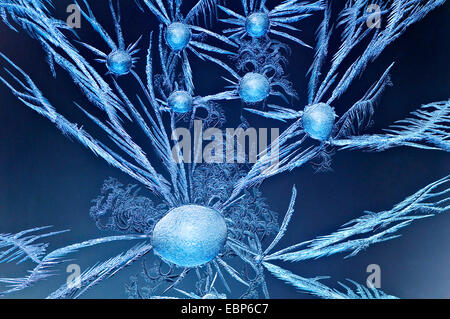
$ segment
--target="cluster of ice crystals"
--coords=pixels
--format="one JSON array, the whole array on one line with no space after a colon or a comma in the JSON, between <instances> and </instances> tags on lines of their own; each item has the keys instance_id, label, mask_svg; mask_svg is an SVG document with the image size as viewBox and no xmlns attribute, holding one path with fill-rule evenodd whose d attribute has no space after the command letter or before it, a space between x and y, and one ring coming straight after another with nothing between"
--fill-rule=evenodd
<instances>
[{"instance_id":1,"label":"cluster of ice crystals","mask_svg":"<svg viewBox=\"0 0 450 319\"><path fill-rule=\"evenodd\" d=\"M66 24L52 16L52 0L1 0L0 5L0 21L13 30L23 29L43 46L52 73L56 77L56 66L67 72L86 97L103 114L95 115L88 110L88 105L77 105L106 135L85 131L84 126L69 120L47 99L29 75L1 52L0 59L8 66L1 69L0 80L20 101L55 124L61 131L143 185L155 201L139 194L136 185L125 186L112 179L107 180L90 213L98 228L122 234L90 239L47 252L48 245L39 240L62 232L40 232L48 227L33 228L14 234L0 234L0 262L34 262L34 267L22 278L0 278L0 285L6 285L0 296L27 288L53 275L55 265L65 262L68 255L85 248L118 241L140 241L137 245L83 271L76 286L65 283L48 298L77 298L91 288L138 260L142 261L147 285L140 288L136 280L129 290L135 298L174 298L164 294L182 282L193 268L198 279L191 290L172 289L186 297L197 299L223 298L227 296L214 287L217 278L232 297L236 296L235 288L227 283L229 279L239 282L246 289L240 298L271 298L265 276L269 273L305 293L324 298L392 298L381 291L353 282L354 289L340 282L341 289L333 289L321 282L325 277L304 278L271 262L298 262L344 253L354 256L371 245L396 238L400 230L418 220L450 210L450 175L429 184L388 211L369 212L345 224L333 233L283 248L276 248L287 232L289 223L294 216L297 190L294 186L284 219L279 226L276 213L270 210L258 187L265 179L294 169L322 157L326 167L330 164L328 152L337 148L383 151L393 147L405 146L428 150L450 151L450 100L428 103L404 120L398 121L385 134L360 135L360 131L371 123L375 104L382 92L391 84L390 73L394 63L387 68L376 83L337 120L333 107L370 64L411 25L423 18L434 9L444 4L445 0L394 0L383 6L380 15L383 21L381 28L366 29L370 0L348 0L335 22L331 20L332 1L319 0L315 1L285 0L271 8L267 0L242 0L242 15L218 4L219 0L198 0L186 14L182 14L182 0L144 0L144 6L136 2L142 11L148 9L160 21L158 56L152 51L154 32L150 32L144 78L131 70L139 59L135 56L143 47L138 40L126 47L121 24L120 12L110 0L109 5L117 39L113 39L97 19L87 0L76 4L89 25L109 46L108 54L65 33ZM239 99L248 104L263 102L265 110L245 109L268 118L294 122L280 134L276 144L267 147L256 162L242 168L235 164L185 165L175 160L173 142L169 137L181 119L194 119L201 108L208 112L202 127L211 127L214 118L222 124L223 114L216 107L219 101ZM323 20L318 28L314 59L309 72L308 99L305 109L291 109L283 104L271 104L274 96L286 102L297 95L288 79L285 68L290 47L272 37L312 49L296 35L296 24L314 13L323 14ZM187 52L206 62L212 62L222 67L231 76L229 90L204 96L195 95L193 73ZM114 78L97 73L90 61L106 63L109 75L117 76L133 73L126 80L135 81L141 91L135 100ZM227 15L222 21L232 26L228 30L214 31L201 27L196 18L215 14L218 7ZM152 249L159 257L155 275L147 269L144 258ZM79 44L100 58L95 60L80 54ZM145 134L148 143L139 143L133 126ZM320 145L305 146L308 137L320 141ZM236 66L229 66L226 58L232 56ZM220 42L219 47L208 43L211 39ZM335 38L341 40L333 54ZM155 56L161 70L154 70ZM244 118L241 127L250 127ZM340 28L341 37L334 35ZM230 263L235 257L240 263ZM354 52L364 45L361 53Z\"/></svg>"}]
</instances>

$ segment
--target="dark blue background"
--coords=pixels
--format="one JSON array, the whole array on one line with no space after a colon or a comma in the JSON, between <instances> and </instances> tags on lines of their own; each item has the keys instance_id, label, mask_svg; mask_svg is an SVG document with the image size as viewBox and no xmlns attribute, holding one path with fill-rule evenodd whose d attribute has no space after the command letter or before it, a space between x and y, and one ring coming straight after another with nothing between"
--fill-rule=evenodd
<instances>
[{"instance_id":1,"label":"dark blue background","mask_svg":"<svg viewBox=\"0 0 450 319\"><path fill-rule=\"evenodd\" d=\"M69 244L106 235L97 229L88 214L92 199L96 197L104 179L111 175L126 183L133 183L131 179L92 155L89 151L64 137L50 122L24 106L4 86L0 86L0 233L12 232L43 225L54 225L55 229L70 229L72 231L51 239L50 250ZM280 247L330 233L347 221L360 215L366 210L375 211L386 210L427 184L448 174L450 163L448 153L398 148L380 154L340 151L333 158L333 172L316 174L309 164L291 173L272 178L261 186L273 209L283 215L287 207L291 188L295 182L299 190L294 217L287 234ZM449 215L442 215L415 223L403 231L401 238L371 247L357 256L344 260L342 255L294 264L285 264L285 267L305 277L328 275L333 278L325 282L332 286L348 277L363 284L367 278L366 267L370 264L380 264L382 277L382 290L393 295L409 298L450 298ZM374 132L406 116L421 105L448 99L450 91L449 52L450 8L447 4L414 25L373 63L335 106L339 115L364 94L393 60L397 62L392 72L394 87L386 89L376 110ZM64 71L57 69L57 80L52 79L40 45L23 32L15 33L0 23L0 50L28 72L51 102L60 112L94 132L99 132L74 109L73 101L89 105ZM132 1L121 1L125 37L128 44L144 34L143 48L148 45L148 31L157 29L154 17L138 11ZM306 102L307 82L305 75L312 61L313 51L289 43L293 49L288 70L300 98L290 106L300 110ZM198 95L219 92L225 84L218 76L221 70L212 65L192 58ZM85 297L104 298L125 298L124 286L129 276L141 271L138 263L91 290ZM117 243L84 250L74 255L82 269L108 258L131 246L131 243ZM44 297L65 282L64 267L59 267L62 275L10 296L15 298ZM290 287L267 275L272 298L305 298ZM0 264L0 277L23 277L33 264ZM106 1L90 1L98 18L110 33L114 34ZM105 45L83 20L79 33L84 41L108 52ZM320 17L314 17L300 24L302 31L300 37L308 43L314 43L314 31L320 21ZM243 106L238 102L222 103L229 119L228 127L236 127ZM270 127L275 124L244 112L251 125L257 127ZM60 18L65 19L65 8L70 1L58 0L56 9ZM119 80L125 87L135 85L125 77ZM143 75L143 60L137 64L138 73ZM334 13L344 1L333 1ZM105 65L93 64L99 72L104 73ZM332 42L332 52L336 51L336 42ZM269 8L276 1L267 1Z\"/></svg>"}]
</instances>

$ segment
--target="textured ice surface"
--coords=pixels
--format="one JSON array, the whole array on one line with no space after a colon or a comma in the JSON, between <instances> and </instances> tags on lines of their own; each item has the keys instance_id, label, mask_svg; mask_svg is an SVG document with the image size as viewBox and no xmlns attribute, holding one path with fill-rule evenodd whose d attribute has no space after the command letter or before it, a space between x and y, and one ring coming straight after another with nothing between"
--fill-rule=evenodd
<instances>
[{"instance_id":1,"label":"textured ice surface","mask_svg":"<svg viewBox=\"0 0 450 319\"><path fill-rule=\"evenodd\" d=\"M169 106L174 112L181 113L185 113L191 111L192 109L193 98L189 92L181 90L172 93L169 97L168 102Z\"/></svg>"},{"instance_id":2,"label":"textured ice surface","mask_svg":"<svg viewBox=\"0 0 450 319\"><path fill-rule=\"evenodd\" d=\"M258 12L250 15L246 20L246 25L245 25L247 33L252 37L261 37L267 34L269 27L269 19L268 14L262 12Z\"/></svg>"},{"instance_id":3,"label":"textured ice surface","mask_svg":"<svg viewBox=\"0 0 450 319\"><path fill-rule=\"evenodd\" d=\"M239 88L239 94L243 101L249 103L254 103L259 102L267 98L270 92L270 84L268 80L264 75L256 73L250 72L245 75L241 80Z\"/></svg>"},{"instance_id":4,"label":"textured ice surface","mask_svg":"<svg viewBox=\"0 0 450 319\"><path fill-rule=\"evenodd\" d=\"M188 267L195 267L206 263L215 258L224 246L227 236L227 227L223 218L217 211L207 207L195 205L185 205L171 210L157 223L153 232L152 242L154 249L162 258L179 266Z\"/></svg>"},{"instance_id":5,"label":"textured ice surface","mask_svg":"<svg viewBox=\"0 0 450 319\"><path fill-rule=\"evenodd\" d=\"M122 50L117 50L112 52L111 52L107 58L107 66L110 72L117 75L124 75L129 73L131 69L133 64L131 55L126 51Z\"/></svg>"},{"instance_id":6,"label":"textured ice surface","mask_svg":"<svg viewBox=\"0 0 450 319\"><path fill-rule=\"evenodd\" d=\"M166 40L169 46L175 51L180 51L184 49L188 45L192 35L190 30L188 26L180 22L176 22L169 25L166 32Z\"/></svg>"},{"instance_id":7,"label":"textured ice surface","mask_svg":"<svg viewBox=\"0 0 450 319\"><path fill-rule=\"evenodd\" d=\"M445 2L445 0L387 0L379 16L384 21L379 28L367 28L369 0L348 0L340 13L335 11L334 1L283 1L269 12L264 1L242 1L243 16L219 5L219 0L198 0L184 17L179 9L189 1L144 0L145 4L165 27L164 36L160 34L157 55L152 54L152 32L144 45L136 42L126 48L118 10L108 1L117 37L117 43L96 19L88 2L102 2L83 0L83 16L108 45L110 56L66 31L66 23L53 16L52 0L0 0L0 21L16 32L22 28L41 44L47 56L47 61L54 76L62 70L67 72L89 101L103 113L96 117L83 107L78 107L107 134L100 139L58 112L30 76L1 52L0 83L8 87L20 101L52 122L67 136L76 140L114 167L131 176L156 196L157 203L138 195L134 187L109 183L107 194L102 194L91 214L100 228L118 231L126 234L89 239L47 252L48 244L39 240L61 232L42 232L46 227L24 230L16 234L0 234L0 264L15 261L32 263L33 267L22 277L0 278L0 297L30 287L54 274L54 267L67 260L67 256L83 249L117 241L140 241L133 247L84 270L79 279L80 285L71 285L66 280L49 298L77 298L92 287L109 278L138 260L142 261L146 287L141 287L135 282L127 288L133 298L157 298L158 287L165 289L162 298L171 298L165 292L182 292L176 286L183 281L190 268L209 263L201 269L195 269L198 281L182 295L195 299L225 296L213 288L216 277L233 298L237 295L237 287L226 282L229 277L245 286L241 298L269 298L268 272L301 292L324 298L392 298L383 292L351 281L353 288L340 282L341 289L331 288L321 281L327 277L305 278L271 263L301 262L346 252L351 258L374 244L397 238L400 230L418 220L449 211L450 175L429 184L389 210L364 214L348 222L336 231L305 242L295 241L285 248L275 249L285 235L295 211L297 189L292 187L292 195L283 222L278 226L276 214L270 211L257 188L263 180L320 159L328 167L330 154L337 148L381 151L400 146L450 151L450 100L428 103L404 120L398 121L387 133L359 135L373 119L375 103L390 81L391 64L376 83L334 123L335 115L330 105L343 104L339 100L372 62L411 25ZM195 98L192 105L238 98L238 92L244 102L259 102L270 96L295 96L284 68L288 60L289 47L272 36L310 47L297 37L295 23L311 15L314 10L324 18L318 29L313 63L309 71L308 104L304 112L281 105L267 104L268 112L258 112L268 118L295 121L278 137L276 153L271 145L259 159L241 171L227 165L198 167L178 165L171 150L170 132L162 119L167 93L183 89L188 92L174 94L173 104L183 109L189 107L194 89L191 65L184 48L202 60L218 64L232 76L230 91ZM78 50L80 44L102 58L95 61L107 63L110 73L120 75L130 72L137 58L132 57L141 49L148 48L145 71L133 74L147 100L138 94L137 99L141 107L137 107L119 83L103 77ZM229 16L224 21L233 26L228 31L220 29L207 30L197 25L199 15L212 22L218 7ZM170 272L162 271L163 262L147 268L144 258L154 245L161 258L187 268L179 271L170 265ZM326 145L308 147L302 144L306 133L313 138L328 141ZM135 129L143 130L147 137L145 151L140 139L135 140ZM202 204L216 202L219 211L196 205L179 206L190 202ZM226 44L231 51L210 45L211 40ZM227 65L229 55L235 56L236 66ZM171 131L179 121L171 113ZM266 12L270 18L270 26L265 15L251 13ZM161 91L162 99L156 98L154 90ZM242 78L238 73L253 71ZM172 50L168 53L163 39ZM160 66L163 74L155 74ZM254 38L245 40L246 33ZM228 230L223 217L230 223ZM162 162L154 168L152 162Z\"/></svg>"},{"instance_id":8,"label":"textured ice surface","mask_svg":"<svg viewBox=\"0 0 450 319\"><path fill-rule=\"evenodd\" d=\"M319 140L324 141L328 139L332 131L334 123L335 117L335 113L333 109L328 105L324 103L320 103L312 105L306 107L303 115L302 122L303 127L310 137Z\"/></svg>"}]
</instances>

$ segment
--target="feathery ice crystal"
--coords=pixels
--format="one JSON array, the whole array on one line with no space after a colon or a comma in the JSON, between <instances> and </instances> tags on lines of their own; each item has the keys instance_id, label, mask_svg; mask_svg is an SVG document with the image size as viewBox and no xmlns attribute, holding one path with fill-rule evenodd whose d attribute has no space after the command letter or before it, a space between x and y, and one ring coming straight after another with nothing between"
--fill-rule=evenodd
<instances>
[{"instance_id":1,"label":"feathery ice crystal","mask_svg":"<svg viewBox=\"0 0 450 319\"><path fill-rule=\"evenodd\" d=\"M118 5L109 4L116 40L109 35L108 28L97 21L88 0L77 3L88 24L108 46L108 52L103 52L78 38L77 34L65 32L65 24L53 16L52 0L3 0L0 4L0 21L13 30L21 29L39 42L46 53L51 72L66 72L96 110L95 116L84 106L76 104L77 108L102 131L92 134L60 113L44 95L30 76L1 52L1 61L4 65L0 80L25 105L51 121L65 135L77 141L111 165L135 180L139 185L124 185L111 178L105 181L100 196L94 200L89 214L99 229L118 233L72 244L47 252L48 244L40 242L44 238L59 235L62 231L46 232L47 227L37 227L14 234L0 234L0 262L27 262L35 266L22 278L0 278L2 296L28 288L53 275L57 265L68 261L68 256L84 249L114 242L138 242L135 246L89 268L80 275L79 285L62 284L49 298L78 298L91 288L137 261L142 262L142 273L133 277L126 289L131 298L185 298L202 299L225 298L271 298L266 276L270 274L304 293L323 298L395 298L381 290L349 281L352 285L340 283L341 289L330 288L323 282L327 277L304 278L273 263L306 261L343 253L354 256L372 245L396 238L400 230L423 218L446 212L450 210L450 175L427 185L386 211L365 213L330 234L283 248L276 248L287 233L289 224L294 217L297 188L293 187L284 217L279 225L278 214L271 210L258 186L266 179L323 158L323 166L330 166L330 152L333 148L383 151L393 147L403 146L450 152L450 100L428 103L384 134L359 135L370 124L376 101L390 83L391 64L364 96L342 114L335 114L334 105L377 56L410 26L443 4L446 0L392 0L381 12L387 23L382 30L366 28L368 0L348 1L334 24L331 20L331 1L263 0L242 0L242 11L236 12L224 6L221 0L199 0L194 4L179 0L136 0L136 9L157 19L160 24L155 51L152 30L143 31L143 37L149 35L142 75L136 71L141 44L140 39L126 48ZM246 111L279 121L290 122L277 140L277 145L269 145L254 164L189 164L175 161L179 148L169 137L183 118L192 121L202 108L208 112L203 125L207 128L226 123L220 102L239 99L245 104L263 104L262 109L246 107ZM295 35L297 22L313 15L321 16L307 90L307 105L302 110L290 107L287 97L297 97L285 68L291 47L279 40L284 40L305 50L312 48ZM188 54L221 67L226 73L224 78L230 85L221 92L204 96L195 95L193 72ZM104 63L110 76L100 75L92 65L92 58L81 54L80 45L99 57L96 61ZM116 79L120 76L130 85L135 84L140 92L132 96ZM331 38L339 27L339 47L328 62L328 53L333 51ZM194 278L196 285L180 290L180 285L187 277ZM200 17L210 21L211 27L200 27ZM216 20L217 8L227 17ZM277 155L278 169L269 170ZM228 283L233 280L243 289L239 290ZM231 25L230 29L220 30L221 23ZM282 98L277 104L272 104L272 98ZM224 45L226 49L213 45L210 41ZM307 147L304 142L311 139L316 140ZM142 132L147 139L142 144ZM343 65L351 66L341 72Z\"/></svg>"}]
</instances>

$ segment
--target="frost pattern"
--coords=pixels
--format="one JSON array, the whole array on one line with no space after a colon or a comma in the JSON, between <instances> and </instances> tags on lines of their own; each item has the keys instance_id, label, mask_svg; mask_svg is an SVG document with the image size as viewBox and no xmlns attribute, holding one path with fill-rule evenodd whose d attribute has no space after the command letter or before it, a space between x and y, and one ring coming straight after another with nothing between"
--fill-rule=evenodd
<instances>
[{"instance_id":1,"label":"frost pattern","mask_svg":"<svg viewBox=\"0 0 450 319\"><path fill-rule=\"evenodd\" d=\"M297 190L295 186L282 223L278 225L278 214L271 210L258 187L267 178L321 159L319 166L325 168L331 166L331 155L335 148L383 151L393 147L407 146L428 150L449 151L449 101L429 103L392 127L385 134L359 135L370 123L376 101L385 89L392 85L389 73L395 64L390 65L366 94L335 121L333 106L373 61L411 25L445 2L441 0L396 0L382 7L381 15L388 21L381 29L366 28L368 0L348 0L335 25L331 22L331 1L304 2L285 0L268 10L268 1L243 0L240 14L227 8L218 0L199 0L183 13L187 4L179 0L135 0L138 9L157 18L160 24L156 45L151 31L145 62L145 77L138 75L136 57L142 48L141 38L126 47L122 28L119 2L108 1L116 39L98 22L87 0L77 3L90 26L106 43L111 51L103 52L66 31L67 25L52 16L52 0L6 0L0 3L0 19L12 30L22 29L42 45L51 71L56 77L56 64L68 74L97 112L88 111L87 107L76 104L77 108L103 131L104 136L93 136L80 125L67 119L45 97L33 80L9 58L0 53L5 68L0 80L21 102L55 124L63 134L78 141L92 152L137 181L139 185L124 185L111 178L106 180L99 197L93 201L90 215L100 230L115 231L122 234L87 240L47 252L48 244L35 242L43 238L64 233L60 231L38 234L48 227L38 227L13 234L0 234L0 262L35 263L34 268L25 277L0 279L6 286L1 295L20 291L56 274L54 267L67 261L67 256L84 248L120 241L139 241L135 246L91 267L81 274L79 288L66 285L49 294L48 298L78 298L91 288L137 261L142 262L142 273L132 277L126 288L131 298L222 298L238 296L238 292L231 290L228 281L233 280L242 284L241 298L271 298L265 277L269 273L304 293L323 298L394 298L380 290L365 287L351 280L337 289L324 285L325 276L305 278L275 265L272 261L297 262L343 253L351 258L373 244L397 238L400 230L417 220L448 211L450 207L450 175L431 183L389 210L377 213L368 212L344 225L334 233L278 250L274 249L286 233L294 212ZM226 121L220 101L241 99L246 110L270 119L292 123L254 164L184 164L174 160L181 150L169 138L169 130L173 131L183 121L192 123L201 108L208 112L203 122L205 128L222 125ZM207 260L193 266L160 255L154 264L148 265L149 253L159 248L152 245L154 228L171 210L188 209L200 207L199 211L213 211L226 225L226 242ZM314 59L309 72L308 103L302 111L290 108L288 98L297 96L285 72L291 45L312 49L298 37L296 23L312 15L323 15L323 20L318 28ZM229 85L221 92L203 96L196 96L189 54L216 64L225 70ZM79 54L79 46L89 49L108 70L104 77L91 64L91 59ZM137 100L130 98L118 80L120 76L140 89ZM330 38L341 28L339 49L331 56ZM144 133L149 143L139 146L130 125ZM197 278L195 286L186 291L177 287L189 276ZM219 22L230 26L224 33L208 30ZM190 229L196 221L184 219L172 221ZM350 55L364 42L362 53ZM309 110L326 110L313 117ZM279 165L272 168L273 161L279 154ZM164 170L155 165L155 160L163 164ZM225 17L216 21L219 10ZM282 98L275 105L272 98ZM342 72L343 64L351 66ZM217 287L220 281L225 291Z\"/></svg>"}]
</instances>

